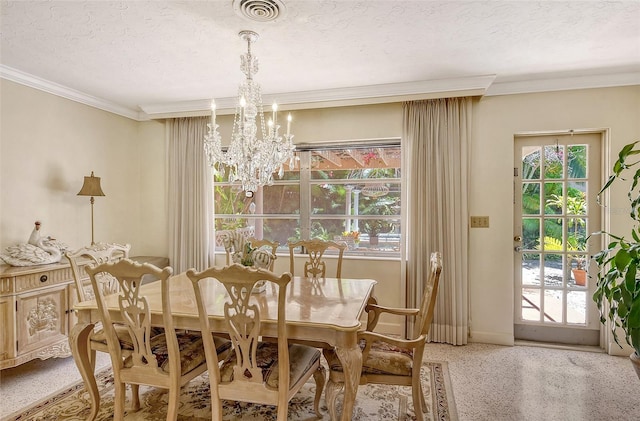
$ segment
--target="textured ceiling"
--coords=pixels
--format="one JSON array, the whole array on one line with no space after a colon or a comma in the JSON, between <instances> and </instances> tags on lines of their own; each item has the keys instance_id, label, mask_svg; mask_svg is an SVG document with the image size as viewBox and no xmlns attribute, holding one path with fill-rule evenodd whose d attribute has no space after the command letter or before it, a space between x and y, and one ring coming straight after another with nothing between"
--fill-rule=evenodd
<instances>
[{"instance_id":1,"label":"textured ceiling","mask_svg":"<svg viewBox=\"0 0 640 421\"><path fill-rule=\"evenodd\" d=\"M250 29L261 34L253 50L261 64L256 78L265 93L274 94L341 89L365 86L495 75L494 84L612 74L640 74L640 2L566 1L341 1L285 0L286 12L274 22L258 23L236 15L232 1L2 1L0 5L1 45L0 54L3 76L23 74L132 110L139 110L159 105L171 109L172 104L234 96L243 76L239 70L239 57L247 47L237 36L239 30Z\"/></svg>"}]
</instances>

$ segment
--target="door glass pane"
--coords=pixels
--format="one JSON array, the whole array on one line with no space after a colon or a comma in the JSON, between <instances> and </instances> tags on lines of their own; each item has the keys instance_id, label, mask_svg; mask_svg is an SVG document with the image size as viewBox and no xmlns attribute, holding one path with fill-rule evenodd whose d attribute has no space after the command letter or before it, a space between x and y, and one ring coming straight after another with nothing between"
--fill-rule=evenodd
<instances>
[{"instance_id":1,"label":"door glass pane","mask_svg":"<svg viewBox=\"0 0 640 421\"><path fill-rule=\"evenodd\" d=\"M586 178L587 176L586 168L587 158L588 149L586 145L572 145L568 146L567 167L567 178Z\"/></svg>"},{"instance_id":2,"label":"door glass pane","mask_svg":"<svg viewBox=\"0 0 640 421\"><path fill-rule=\"evenodd\" d=\"M540 321L540 290L535 288L524 288L522 291L522 320L529 321Z\"/></svg>"},{"instance_id":3,"label":"door glass pane","mask_svg":"<svg viewBox=\"0 0 640 421\"><path fill-rule=\"evenodd\" d=\"M524 250L534 250L539 248L540 228L540 218L523 218L522 222L523 242L522 246Z\"/></svg>"},{"instance_id":4,"label":"door glass pane","mask_svg":"<svg viewBox=\"0 0 640 421\"><path fill-rule=\"evenodd\" d=\"M549 253L551 254L545 254L544 259L545 264L543 269L544 275L544 287L561 287L563 283L563 273L562 254Z\"/></svg>"},{"instance_id":5,"label":"door glass pane","mask_svg":"<svg viewBox=\"0 0 640 421\"><path fill-rule=\"evenodd\" d=\"M545 218L544 221L544 247L543 247L545 251L564 251L563 236L563 218Z\"/></svg>"},{"instance_id":6,"label":"door glass pane","mask_svg":"<svg viewBox=\"0 0 640 421\"><path fill-rule=\"evenodd\" d=\"M528 253L523 253L522 274L522 285L540 285L540 254Z\"/></svg>"},{"instance_id":7,"label":"door glass pane","mask_svg":"<svg viewBox=\"0 0 640 421\"><path fill-rule=\"evenodd\" d=\"M563 164L564 146L549 145L544 147L545 153L545 171L544 176L548 179L558 179L562 178L564 173L563 168L564 168Z\"/></svg>"},{"instance_id":8,"label":"door glass pane","mask_svg":"<svg viewBox=\"0 0 640 421\"><path fill-rule=\"evenodd\" d=\"M540 204L540 183L534 182L536 183L523 183L522 206L522 211L523 215L539 215L541 207Z\"/></svg>"},{"instance_id":9,"label":"door glass pane","mask_svg":"<svg viewBox=\"0 0 640 421\"><path fill-rule=\"evenodd\" d=\"M586 324L586 303L587 295L586 291L569 291L567 294L567 322L574 324Z\"/></svg>"},{"instance_id":10,"label":"door glass pane","mask_svg":"<svg viewBox=\"0 0 640 421\"><path fill-rule=\"evenodd\" d=\"M560 182L556 182L552 183L545 183L545 208L545 214L562 214L564 207L564 183Z\"/></svg>"},{"instance_id":11,"label":"door glass pane","mask_svg":"<svg viewBox=\"0 0 640 421\"><path fill-rule=\"evenodd\" d=\"M554 323L563 323L563 312L562 291L554 290L546 290L544 298L544 309L545 317L546 321Z\"/></svg>"},{"instance_id":12,"label":"door glass pane","mask_svg":"<svg viewBox=\"0 0 640 421\"><path fill-rule=\"evenodd\" d=\"M541 151L541 147L526 147L522 149L522 180L536 180L540 179L540 167L541 163L540 161Z\"/></svg>"}]
</instances>

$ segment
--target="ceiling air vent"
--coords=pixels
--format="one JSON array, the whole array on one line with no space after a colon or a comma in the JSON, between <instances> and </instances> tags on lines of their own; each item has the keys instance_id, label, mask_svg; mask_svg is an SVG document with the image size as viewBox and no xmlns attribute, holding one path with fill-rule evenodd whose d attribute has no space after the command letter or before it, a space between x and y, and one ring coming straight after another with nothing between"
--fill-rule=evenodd
<instances>
[{"instance_id":1,"label":"ceiling air vent","mask_svg":"<svg viewBox=\"0 0 640 421\"><path fill-rule=\"evenodd\" d=\"M236 14L251 21L262 22L268 22L276 20L283 17L286 11L286 7L282 0L233 0L233 6Z\"/></svg>"}]
</instances>

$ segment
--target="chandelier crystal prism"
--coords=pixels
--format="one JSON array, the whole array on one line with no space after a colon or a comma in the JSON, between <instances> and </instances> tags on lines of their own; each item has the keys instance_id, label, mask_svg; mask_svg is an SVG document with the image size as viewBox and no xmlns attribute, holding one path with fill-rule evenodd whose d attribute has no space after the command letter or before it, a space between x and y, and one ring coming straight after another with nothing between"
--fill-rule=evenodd
<instances>
[{"instance_id":1,"label":"chandelier crystal prism","mask_svg":"<svg viewBox=\"0 0 640 421\"><path fill-rule=\"evenodd\" d=\"M273 175L277 171L280 178L284 175L284 164L288 161L289 167L293 167L295 146L292 141L291 126L291 113L287 117L287 133L281 136L278 121L278 111L277 104L273 103L271 116L266 123L263 109L261 89L259 84L252 79L258 71L258 60L252 55L251 46L258 38L258 34L252 31L242 31L238 34L242 40L247 42L247 53L242 55L240 68L246 79L240 83L230 144L226 150L223 149L216 119L215 102L212 101L211 121L208 125L208 132L204 139L204 149L209 163L215 172L227 170L229 182L240 181L247 196L251 197L260 185L273 185Z\"/></svg>"}]
</instances>

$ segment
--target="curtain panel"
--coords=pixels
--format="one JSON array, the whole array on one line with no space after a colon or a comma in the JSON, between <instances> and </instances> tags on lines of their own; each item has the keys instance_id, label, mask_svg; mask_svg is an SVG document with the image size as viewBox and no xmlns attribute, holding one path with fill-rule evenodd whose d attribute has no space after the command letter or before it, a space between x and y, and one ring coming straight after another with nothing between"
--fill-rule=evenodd
<instances>
[{"instance_id":1,"label":"curtain panel","mask_svg":"<svg viewBox=\"0 0 640 421\"><path fill-rule=\"evenodd\" d=\"M175 274L192 268L203 270L214 264L213 189L212 171L208 165L204 151L204 139L209 121L209 117L197 117L193 118L175 118L168 121L168 185L169 257Z\"/></svg>"},{"instance_id":2,"label":"curtain panel","mask_svg":"<svg viewBox=\"0 0 640 421\"><path fill-rule=\"evenodd\" d=\"M430 341L462 345L467 343L469 310L468 295L468 201L469 147L470 142L472 105L472 98L445 98L431 100L407 102L403 103L403 150L407 185L407 217L406 254L407 306L415 308L419 307L423 291L423 285L429 274L429 257L431 252L441 251L443 265L434 317L429 336Z\"/></svg>"}]
</instances>

